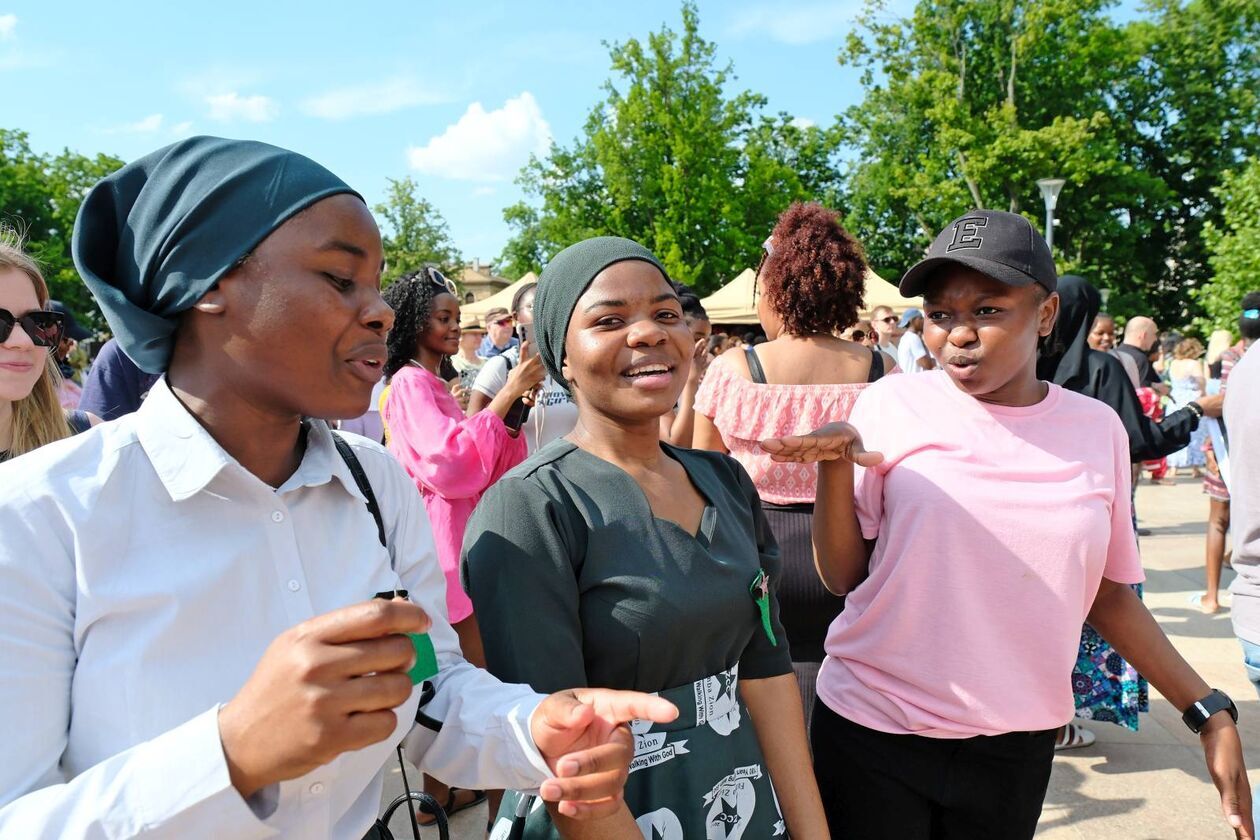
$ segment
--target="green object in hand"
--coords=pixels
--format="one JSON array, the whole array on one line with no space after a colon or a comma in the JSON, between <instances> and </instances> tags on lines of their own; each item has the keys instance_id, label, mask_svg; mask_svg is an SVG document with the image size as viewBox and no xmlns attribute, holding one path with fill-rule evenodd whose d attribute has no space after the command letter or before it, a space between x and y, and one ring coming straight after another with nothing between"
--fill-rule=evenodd
<instances>
[{"instance_id":1,"label":"green object in hand","mask_svg":"<svg viewBox=\"0 0 1260 840\"><path fill-rule=\"evenodd\" d=\"M427 633L409 633L416 655L416 662L407 673L413 685L417 685L435 676L438 672L438 667L435 650L432 642Z\"/></svg>"},{"instance_id":2,"label":"green object in hand","mask_svg":"<svg viewBox=\"0 0 1260 840\"><path fill-rule=\"evenodd\" d=\"M772 628L770 609L769 588L770 584L769 577L762 568L749 586L749 590L759 610L763 629L772 645L777 647L777 640Z\"/></svg>"}]
</instances>

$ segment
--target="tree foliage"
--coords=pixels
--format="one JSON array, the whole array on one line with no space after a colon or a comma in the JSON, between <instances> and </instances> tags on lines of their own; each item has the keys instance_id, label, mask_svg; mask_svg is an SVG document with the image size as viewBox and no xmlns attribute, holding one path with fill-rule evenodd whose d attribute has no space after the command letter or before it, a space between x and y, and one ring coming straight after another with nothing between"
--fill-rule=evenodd
<instances>
[{"instance_id":1,"label":"tree foliage","mask_svg":"<svg viewBox=\"0 0 1260 840\"><path fill-rule=\"evenodd\" d=\"M643 42L635 39L609 46L613 77L604 84L604 99L590 111L581 134L569 147L554 144L547 158L532 158L518 179L530 199L506 209L505 218L515 231L500 260L510 274L537 269L558 250L587 236L606 234L632 237L654 251L674 278L708 291L753 262L778 213L794 199L835 199L837 134L796 122L785 114L765 114L766 98L749 91L727 94L735 79L731 66L717 66L714 44L701 38L697 8L690 2L682 6L681 33L664 27Z\"/></svg>"},{"instance_id":2,"label":"tree foliage","mask_svg":"<svg viewBox=\"0 0 1260 840\"><path fill-rule=\"evenodd\" d=\"M384 221L383 244L386 262L386 281L432 264L454 279L462 266L462 258L452 242L447 224L435 206L420 195L418 186L412 178L406 177L400 180L390 179L385 202L375 205L374 212Z\"/></svg>"},{"instance_id":3,"label":"tree foliage","mask_svg":"<svg viewBox=\"0 0 1260 840\"><path fill-rule=\"evenodd\" d=\"M1213 274L1212 281L1200 288L1196 296L1207 314L1201 323L1205 333L1213 329L1228 329L1236 333L1242 298L1248 293L1260 290L1260 158L1253 158L1239 171L1227 173L1221 186L1214 191L1220 207L1220 222L1210 221L1205 224L1205 241Z\"/></svg>"},{"instance_id":4,"label":"tree foliage","mask_svg":"<svg viewBox=\"0 0 1260 840\"><path fill-rule=\"evenodd\" d=\"M74 267L70 252L74 221L83 198L94 184L123 165L122 160L103 154L89 157L66 150L57 155L37 154L31 149L27 134L21 131L0 129L0 222L16 229L25 239L28 252L39 261L53 297L62 301L82 320L97 327L104 327L104 320Z\"/></svg>"},{"instance_id":5,"label":"tree foliage","mask_svg":"<svg viewBox=\"0 0 1260 840\"><path fill-rule=\"evenodd\" d=\"M1200 231L1216 211L1210 195L1223 171L1257 146L1257 8L1246 0L1152 0L1146 18L1121 27L1107 15L1109 0L922 0L908 19L889 18L878 0L872 1L839 60L863 69L864 101L845 112L841 135L858 153L845 175L849 226L864 239L873 262L893 274L917 259L935 231L970 207L1022 211L1041 226L1043 208L1035 180L1048 176L1068 180L1057 209L1056 256L1061 270L1079 272L1112 292L1111 307L1121 312L1150 311L1166 323L1184 323L1189 315L1183 290L1203 282L1208 271Z\"/></svg>"}]
</instances>

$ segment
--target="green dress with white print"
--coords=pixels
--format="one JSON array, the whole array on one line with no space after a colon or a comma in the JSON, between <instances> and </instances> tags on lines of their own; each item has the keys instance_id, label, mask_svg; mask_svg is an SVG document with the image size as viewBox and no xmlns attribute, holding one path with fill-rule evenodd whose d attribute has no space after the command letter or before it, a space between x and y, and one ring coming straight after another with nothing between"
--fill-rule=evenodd
<instances>
[{"instance_id":1,"label":"green dress with white print","mask_svg":"<svg viewBox=\"0 0 1260 840\"><path fill-rule=\"evenodd\" d=\"M740 696L739 680L792 674L789 648L781 626L774 591L780 571L778 551L750 479L734 459L715 453L661 446L682 465L706 504L698 534L690 534L673 522L655 518L641 489L625 471L561 439L532 456L486 493L468 525L464 547L464 583L474 603L490 672L508 682L526 682L541 693L589 685L658 693L679 707L681 716L671 724L634 724L636 747L624 798L647 840L693 838L733 839L786 836L786 829L751 719ZM545 807L509 792L491 836L506 837L518 808L526 813L524 838L558 838Z\"/></svg>"}]
</instances>

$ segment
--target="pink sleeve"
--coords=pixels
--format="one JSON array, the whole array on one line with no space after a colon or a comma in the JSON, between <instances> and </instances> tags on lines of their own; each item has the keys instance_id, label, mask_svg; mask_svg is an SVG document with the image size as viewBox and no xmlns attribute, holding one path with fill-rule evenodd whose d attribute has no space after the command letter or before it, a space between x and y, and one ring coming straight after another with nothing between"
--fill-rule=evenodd
<instances>
[{"instance_id":1,"label":"pink sleeve","mask_svg":"<svg viewBox=\"0 0 1260 840\"><path fill-rule=\"evenodd\" d=\"M854 500L855 510L864 540L872 540L878 537L883 513L883 493L885 466L872 468L854 467ZM868 398L869 389L859 396L848 421L862 434L864 447L879 452L879 444L876 438L879 425L873 421L878 412L873 408L874 398Z\"/></svg>"},{"instance_id":2,"label":"pink sleeve","mask_svg":"<svg viewBox=\"0 0 1260 840\"><path fill-rule=\"evenodd\" d=\"M1113 416L1112 430L1115 492L1111 512L1111 533L1103 575L1107 579L1117 583L1129 584L1140 583L1145 580L1132 518L1131 475L1128 437L1118 418Z\"/></svg>"},{"instance_id":3,"label":"pink sleeve","mask_svg":"<svg viewBox=\"0 0 1260 840\"><path fill-rule=\"evenodd\" d=\"M520 436L513 438L500 418L487 409L469 418L463 418L454 399L436 379L403 369L393 378L384 407L383 416L390 432L389 448L413 479L433 493L448 499L477 497L526 456L526 440ZM455 411L442 410L445 401L450 401Z\"/></svg>"},{"instance_id":4,"label":"pink sleeve","mask_svg":"<svg viewBox=\"0 0 1260 840\"><path fill-rule=\"evenodd\" d=\"M694 399L694 410L712 420L716 417L720 404L726 399L729 388L729 379L732 374L721 356L711 362Z\"/></svg>"}]
</instances>

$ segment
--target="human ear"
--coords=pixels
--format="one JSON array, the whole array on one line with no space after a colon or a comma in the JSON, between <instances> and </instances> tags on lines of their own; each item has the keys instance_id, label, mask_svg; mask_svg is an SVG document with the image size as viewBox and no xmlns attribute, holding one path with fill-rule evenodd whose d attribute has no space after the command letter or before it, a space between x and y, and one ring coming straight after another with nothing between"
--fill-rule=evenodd
<instances>
[{"instance_id":1,"label":"human ear","mask_svg":"<svg viewBox=\"0 0 1260 840\"><path fill-rule=\"evenodd\" d=\"M1051 335L1058 318L1060 306L1060 298L1057 292L1053 292L1039 305L1039 335L1043 337Z\"/></svg>"}]
</instances>

